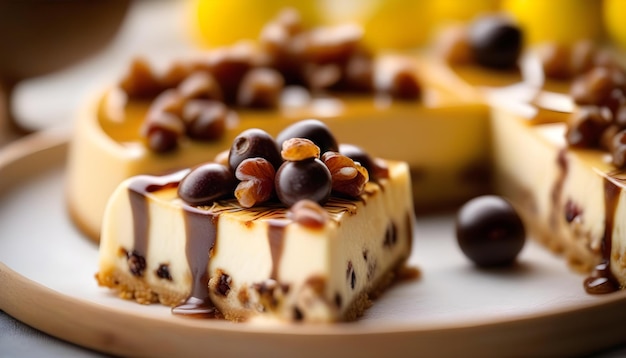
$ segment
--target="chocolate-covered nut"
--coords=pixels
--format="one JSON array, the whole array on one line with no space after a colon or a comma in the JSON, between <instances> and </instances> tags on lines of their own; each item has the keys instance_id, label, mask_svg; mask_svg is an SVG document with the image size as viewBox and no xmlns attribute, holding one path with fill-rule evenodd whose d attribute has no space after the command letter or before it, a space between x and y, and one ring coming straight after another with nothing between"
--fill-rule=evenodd
<instances>
[{"instance_id":1,"label":"chocolate-covered nut","mask_svg":"<svg viewBox=\"0 0 626 358\"><path fill-rule=\"evenodd\" d=\"M233 190L236 184L235 178L232 172L225 166L215 163L207 163L192 169L181 181L178 188L178 194L181 199L191 205L209 205L216 200L233 194Z\"/></svg>"},{"instance_id":2,"label":"chocolate-covered nut","mask_svg":"<svg viewBox=\"0 0 626 358\"><path fill-rule=\"evenodd\" d=\"M233 173L244 159L257 157L264 158L272 164L276 171L281 166L282 160L279 148L276 142L268 133L260 129L255 128L242 131L234 140L229 152L229 165Z\"/></svg>"},{"instance_id":3,"label":"chocolate-covered nut","mask_svg":"<svg viewBox=\"0 0 626 358\"><path fill-rule=\"evenodd\" d=\"M222 137L226 129L226 122L228 114L228 108L222 102L210 100L192 100L187 102L183 109L183 119L186 125L186 132L187 136L194 139L207 141L216 140Z\"/></svg>"},{"instance_id":4,"label":"chocolate-covered nut","mask_svg":"<svg viewBox=\"0 0 626 358\"><path fill-rule=\"evenodd\" d=\"M326 124L316 119L305 119L297 122L286 128L279 133L276 140L281 149L286 140L293 138L305 138L310 140L320 148L320 153L323 153L327 151L338 151L338 144L335 138Z\"/></svg>"},{"instance_id":5,"label":"chocolate-covered nut","mask_svg":"<svg viewBox=\"0 0 626 358\"><path fill-rule=\"evenodd\" d=\"M498 69L505 69L515 67L523 46L523 36L520 28L508 18L500 15L490 15L480 17L470 25L468 35L470 47L477 63L483 66Z\"/></svg>"},{"instance_id":6,"label":"chocolate-covered nut","mask_svg":"<svg viewBox=\"0 0 626 358\"><path fill-rule=\"evenodd\" d=\"M462 206L456 216L456 237L460 248L465 255L478 266L485 267L503 266L513 263L524 245L526 236L525 227L520 217L512 205L502 197L494 196L483 196L472 199Z\"/></svg>"},{"instance_id":7,"label":"chocolate-covered nut","mask_svg":"<svg viewBox=\"0 0 626 358\"><path fill-rule=\"evenodd\" d=\"M238 90L237 103L239 106L255 108L274 108L278 107L281 93L285 83L281 74L276 70L268 68L257 68L248 71L243 78Z\"/></svg>"},{"instance_id":8,"label":"chocolate-covered nut","mask_svg":"<svg viewBox=\"0 0 626 358\"><path fill-rule=\"evenodd\" d=\"M223 101L223 95L220 87L213 75L205 71L196 71L183 80L178 86L178 91L181 97L188 99L208 99Z\"/></svg>"},{"instance_id":9,"label":"chocolate-covered nut","mask_svg":"<svg viewBox=\"0 0 626 358\"><path fill-rule=\"evenodd\" d=\"M589 148L599 146L603 131L608 128L611 123L612 118L610 110L592 106L581 107L570 116L566 136L566 140L570 146L582 148Z\"/></svg>"},{"instance_id":10,"label":"chocolate-covered nut","mask_svg":"<svg viewBox=\"0 0 626 358\"><path fill-rule=\"evenodd\" d=\"M330 172L324 163L318 159L315 158L301 161L287 161L283 163L277 172L275 178L275 190L280 201L288 207L290 207L301 200L308 199L323 205L328 199L332 190Z\"/></svg>"}]
</instances>

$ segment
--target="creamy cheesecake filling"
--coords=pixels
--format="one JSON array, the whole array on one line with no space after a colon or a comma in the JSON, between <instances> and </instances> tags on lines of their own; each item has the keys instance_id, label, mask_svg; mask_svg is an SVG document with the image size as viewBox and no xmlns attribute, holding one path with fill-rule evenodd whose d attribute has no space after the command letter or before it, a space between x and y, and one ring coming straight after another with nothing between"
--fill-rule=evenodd
<instances>
[{"instance_id":1,"label":"creamy cheesecake filling","mask_svg":"<svg viewBox=\"0 0 626 358\"><path fill-rule=\"evenodd\" d=\"M172 306L175 314L220 317L242 321L258 314L284 320L331 321L356 318L367 306L367 295L386 283L388 275L403 265L409 254L412 243L413 211L408 167L404 163L390 162L388 179L367 183L364 194L355 200L332 197L324 207L330 218L322 227L310 227L293 219L286 208L278 203L244 209L234 200L219 201L211 206L194 207L183 202L176 194L177 185L187 171L177 172L163 177L141 176L129 179L116 190L107 209L100 251L100 271L97 275L100 284L119 290L122 297L133 298L142 303L159 302Z\"/></svg>"}]
</instances>

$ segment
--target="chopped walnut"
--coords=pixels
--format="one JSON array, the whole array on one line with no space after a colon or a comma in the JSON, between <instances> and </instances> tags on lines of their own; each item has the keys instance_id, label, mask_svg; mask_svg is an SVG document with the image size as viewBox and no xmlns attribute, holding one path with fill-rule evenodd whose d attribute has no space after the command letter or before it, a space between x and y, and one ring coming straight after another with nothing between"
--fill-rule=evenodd
<instances>
[{"instance_id":1,"label":"chopped walnut","mask_svg":"<svg viewBox=\"0 0 626 358\"><path fill-rule=\"evenodd\" d=\"M332 183L332 191L352 197L357 197L363 193L365 186L369 179L368 171L360 164L345 156L336 152L330 152L330 151L323 154L322 159L331 173Z\"/></svg>"},{"instance_id":2,"label":"chopped walnut","mask_svg":"<svg viewBox=\"0 0 626 358\"><path fill-rule=\"evenodd\" d=\"M320 154L320 149L315 143L308 139L304 138L292 138L283 142L282 148L281 155L284 160L293 161L300 161L312 158L319 158Z\"/></svg>"},{"instance_id":3,"label":"chopped walnut","mask_svg":"<svg viewBox=\"0 0 626 358\"><path fill-rule=\"evenodd\" d=\"M241 180L235 190L235 196L242 207L251 207L259 203L265 202L271 198L274 188L274 182L275 172L274 168L270 162L263 158L256 157L246 159L240 163L236 170L235 175L237 179Z\"/></svg>"}]
</instances>

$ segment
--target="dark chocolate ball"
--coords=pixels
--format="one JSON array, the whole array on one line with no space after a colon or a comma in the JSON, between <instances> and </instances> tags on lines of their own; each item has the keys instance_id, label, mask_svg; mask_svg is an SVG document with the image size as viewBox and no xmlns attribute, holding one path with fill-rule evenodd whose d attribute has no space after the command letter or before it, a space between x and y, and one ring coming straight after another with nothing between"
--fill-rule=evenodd
<instances>
[{"instance_id":1,"label":"dark chocolate ball","mask_svg":"<svg viewBox=\"0 0 626 358\"><path fill-rule=\"evenodd\" d=\"M505 199L499 196L487 195L474 198L461 207L457 214L456 223L456 231L457 241L463 253L478 266L485 267L505 266L514 262L517 256L524 246L526 234L524 224L513 206Z\"/></svg>"},{"instance_id":2,"label":"dark chocolate ball","mask_svg":"<svg viewBox=\"0 0 626 358\"><path fill-rule=\"evenodd\" d=\"M482 16L470 25L468 35L470 47L475 58L479 65L499 69L513 68L517 62L523 46L523 35L519 27L506 17L501 15Z\"/></svg>"},{"instance_id":3,"label":"dark chocolate ball","mask_svg":"<svg viewBox=\"0 0 626 358\"><path fill-rule=\"evenodd\" d=\"M274 166L276 171L282 163L282 159L279 148L275 140L266 131L256 128L252 128L241 132L234 140L229 153L229 165L233 173L242 161L249 158L253 158L257 157L264 158Z\"/></svg>"},{"instance_id":4,"label":"dark chocolate ball","mask_svg":"<svg viewBox=\"0 0 626 358\"><path fill-rule=\"evenodd\" d=\"M289 207L301 200L308 199L316 202L322 205L327 201L330 195L332 187L331 176L330 172L326 165L320 160L316 158L312 158L300 161L288 161L284 162L277 172L275 178L275 188L277 196L282 203Z\"/></svg>"},{"instance_id":5,"label":"dark chocolate ball","mask_svg":"<svg viewBox=\"0 0 626 358\"><path fill-rule=\"evenodd\" d=\"M210 205L213 201L233 194L233 192L236 182L234 175L226 166L216 163L206 163L192 169L181 181L178 187L178 194L181 199L191 205Z\"/></svg>"}]
</instances>

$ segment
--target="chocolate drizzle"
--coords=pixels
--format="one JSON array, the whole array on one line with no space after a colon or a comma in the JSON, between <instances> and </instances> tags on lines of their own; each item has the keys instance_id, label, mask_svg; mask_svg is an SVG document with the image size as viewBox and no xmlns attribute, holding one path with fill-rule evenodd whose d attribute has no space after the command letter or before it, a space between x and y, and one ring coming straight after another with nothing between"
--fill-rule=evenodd
<instances>
[{"instance_id":1,"label":"chocolate drizzle","mask_svg":"<svg viewBox=\"0 0 626 358\"><path fill-rule=\"evenodd\" d=\"M183 205L186 231L186 253L192 276L192 289L188 298L181 304L172 309L173 314L188 315L211 318L220 316L219 312L210 301L208 291L208 283L209 279L207 271L209 259L209 251L214 247L217 229L217 215L187 205ZM169 188L176 188L189 170L184 170L168 175L159 177L155 176L138 176L129 185L129 196L133 218L133 224L134 242L133 253L144 258L147 256L150 221L148 202L145 196L149 193Z\"/></svg>"},{"instance_id":2,"label":"chocolate drizzle","mask_svg":"<svg viewBox=\"0 0 626 358\"><path fill-rule=\"evenodd\" d=\"M148 193L167 188L176 187L182 178L188 172L185 170L168 175L159 177L155 176L137 176L129 185L129 199L131 207L133 219L133 223L134 245L131 251L134 256L139 257L145 260L148 248L148 232L150 224L148 205L145 195ZM143 276L143 270L139 275Z\"/></svg>"},{"instance_id":3,"label":"chocolate drizzle","mask_svg":"<svg viewBox=\"0 0 626 358\"><path fill-rule=\"evenodd\" d=\"M279 265L280 259L282 255L284 244L284 239L287 222L283 220L270 220L268 224L268 240L270 248L272 260L272 270L270 276L271 279L277 280L278 278Z\"/></svg>"},{"instance_id":4,"label":"chocolate drizzle","mask_svg":"<svg viewBox=\"0 0 626 358\"><path fill-rule=\"evenodd\" d=\"M214 214L188 205L184 205L184 216L186 232L186 254L192 277L192 285L190 296L181 304L172 309L173 314L186 315L190 315L208 318L217 318L222 316L210 300L208 288L209 279L208 268L211 250L216 250L215 246L217 234L217 225L219 214Z\"/></svg>"},{"instance_id":5,"label":"chocolate drizzle","mask_svg":"<svg viewBox=\"0 0 626 358\"><path fill-rule=\"evenodd\" d=\"M591 275L584 281L584 286L587 293L592 294L604 294L614 292L619 290L619 284L611 272L611 263L612 236L614 229L614 221L619 197L623 186L617 182L617 178L613 178L610 175L604 178L605 228L600 248L602 260L595 268Z\"/></svg>"}]
</instances>

